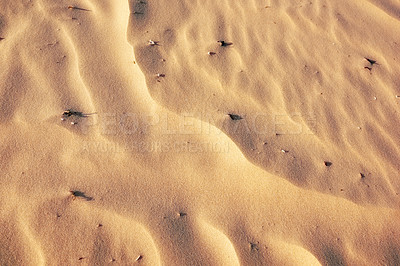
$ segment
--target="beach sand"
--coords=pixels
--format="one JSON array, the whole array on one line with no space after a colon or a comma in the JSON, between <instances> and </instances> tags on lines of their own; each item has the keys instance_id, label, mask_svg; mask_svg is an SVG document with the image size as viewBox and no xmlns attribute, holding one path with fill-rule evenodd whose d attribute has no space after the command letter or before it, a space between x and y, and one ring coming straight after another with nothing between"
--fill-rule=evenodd
<instances>
[{"instance_id":1,"label":"beach sand","mask_svg":"<svg viewBox=\"0 0 400 266\"><path fill-rule=\"evenodd\" d=\"M339 1L263 1L253 0L219 1L159 0L71 1L30 0L12 1L0 0L0 183L0 265L358 265L400 265L400 114L400 3L394 0Z\"/></svg>"}]
</instances>

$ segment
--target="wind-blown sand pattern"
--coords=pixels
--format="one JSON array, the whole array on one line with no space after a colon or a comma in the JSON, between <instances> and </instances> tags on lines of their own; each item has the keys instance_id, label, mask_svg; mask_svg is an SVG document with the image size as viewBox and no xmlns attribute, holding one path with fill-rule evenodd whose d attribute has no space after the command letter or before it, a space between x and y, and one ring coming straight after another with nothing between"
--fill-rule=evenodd
<instances>
[{"instance_id":1,"label":"wind-blown sand pattern","mask_svg":"<svg viewBox=\"0 0 400 266\"><path fill-rule=\"evenodd\" d=\"M136 265L400 265L400 145L399 107L400 103L400 3L394 0L338 1L207 1L172 0L58 1L0 1L0 148L0 226L0 265ZM70 115L60 119L67 108L90 115Z\"/></svg>"}]
</instances>

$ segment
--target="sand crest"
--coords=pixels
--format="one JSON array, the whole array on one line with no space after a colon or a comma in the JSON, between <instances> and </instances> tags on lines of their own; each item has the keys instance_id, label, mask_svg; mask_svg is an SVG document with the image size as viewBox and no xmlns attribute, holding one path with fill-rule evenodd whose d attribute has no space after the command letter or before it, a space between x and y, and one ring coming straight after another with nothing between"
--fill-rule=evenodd
<instances>
[{"instance_id":1,"label":"sand crest","mask_svg":"<svg viewBox=\"0 0 400 266\"><path fill-rule=\"evenodd\" d=\"M71 2L38 0L10 1L0 0L0 171L0 265L134 265L400 265L400 154L399 141L400 67L400 5L396 0L342 1L191 1L183 0L79 1Z\"/></svg>"}]
</instances>

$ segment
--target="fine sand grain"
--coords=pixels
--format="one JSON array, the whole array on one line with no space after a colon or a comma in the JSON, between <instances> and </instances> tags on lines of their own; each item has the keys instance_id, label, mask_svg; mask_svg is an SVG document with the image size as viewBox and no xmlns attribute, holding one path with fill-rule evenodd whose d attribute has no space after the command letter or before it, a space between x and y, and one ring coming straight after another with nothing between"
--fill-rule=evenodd
<instances>
[{"instance_id":1,"label":"fine sand grain","mask_svg":"<svg viewBox=\"0 0 400 266\"><path fill-rule=\"evenodd\" d=\"M32 0L0 1L0 265L222 265L400 265L400 115L400 2L395 0L333 1L183 0L142 0L88 1Z\"/></svg>"}]
</instances>

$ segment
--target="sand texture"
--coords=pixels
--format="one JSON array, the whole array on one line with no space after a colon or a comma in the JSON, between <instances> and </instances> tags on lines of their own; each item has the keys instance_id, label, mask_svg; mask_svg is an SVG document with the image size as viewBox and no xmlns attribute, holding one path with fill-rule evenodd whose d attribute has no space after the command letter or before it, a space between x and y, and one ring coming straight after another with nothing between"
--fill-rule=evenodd
<instances>
[{"instance_id":1,"label":"sand texture","mask_svg":"<svg viewBox=\"0 0 400 266\"><path fill-rule=\"evenodd\" d=\"M75 0L70 2L57 0L0 1L0 265L374 265L400 265L400 25L400 2L396 0L319 0L315 1L203 0Z\"/></svg>"}]
</instances>

